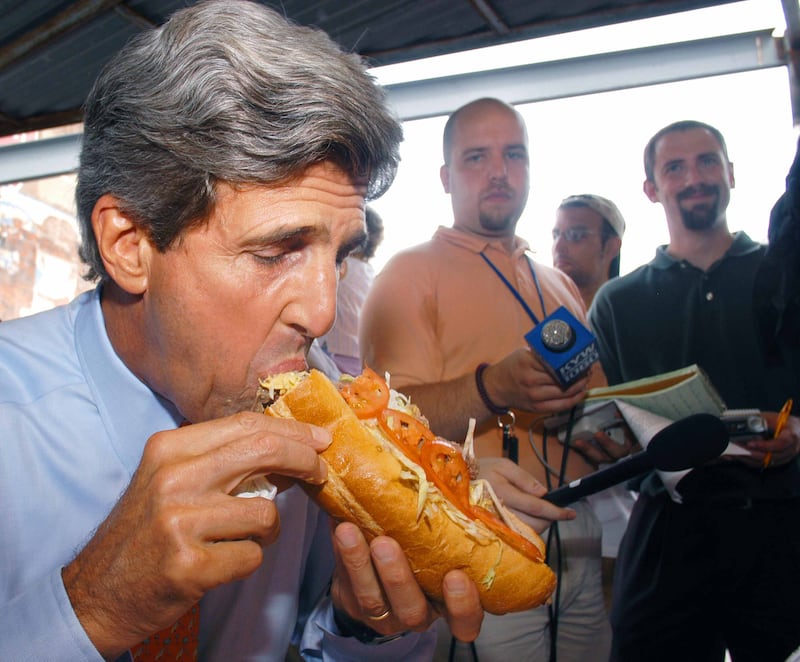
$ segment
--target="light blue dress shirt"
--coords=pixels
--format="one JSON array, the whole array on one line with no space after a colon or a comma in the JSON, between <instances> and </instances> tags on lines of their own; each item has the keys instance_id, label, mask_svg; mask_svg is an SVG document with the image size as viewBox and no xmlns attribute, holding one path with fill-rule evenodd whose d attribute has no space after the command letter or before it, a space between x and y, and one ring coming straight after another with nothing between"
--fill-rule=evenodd
<instances>
[{"instance_id":1,"label":"light blue dress shirt","mask_svg":"<svg viewBox=\"0 0 800 662\"><path fill-rule=\"evenodd\" d=\"M70 562L114 506L137 468L146 440L157 431L176 428L181 418L173 406L150 390L131 373L115 353L106 334L98 290L81 295L70 304L38 315L0 323L0 661L102 661L74 614L61 579L61 569ZM333 564L328 519L296 486L277 496L282 531L277 542L266 548L262 566L249 578L213 590L202 599L200 660L283 660L290 642L298 644L305 658L322 660L431 659L434 643L434 633L412 634L375 647L338 635L325 592Z\"/></svg>"}]
</instances>

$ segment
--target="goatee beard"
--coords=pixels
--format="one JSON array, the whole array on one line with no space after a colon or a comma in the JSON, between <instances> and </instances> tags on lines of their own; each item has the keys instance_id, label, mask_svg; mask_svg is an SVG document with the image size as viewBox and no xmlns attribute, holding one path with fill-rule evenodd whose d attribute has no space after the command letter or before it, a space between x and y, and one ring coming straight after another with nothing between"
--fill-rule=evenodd
<instances>
[{"instance_id":1,"label":"goatee beard","mask_svg":"<svg viewBox=\"0 0 800 662\"><path fill-rule=\"evenodd\" d=\"M687 229L695 231L700 231L709 229L713 227L717 220L719 212L719 188L715 186L698 186L682 191L678 196L679 203L685 198L699 192L705 195L714 195L714 201L709 204L703 204L697 205L689 209L679 206L684 225Z\"/></svg>"},{"instance_id":2,"label":"goatee beard","mask_svg":"<svg viewBox=\"0 0 800 662\"><path fill-rule=\"evenodd\" d=\"M484 213L479 213L479 221L481 226L484 230L493 232L504 231L513 228L516 221L513 215L506 214L502 215L491 215Z\"/></svg>"}]
</instances>

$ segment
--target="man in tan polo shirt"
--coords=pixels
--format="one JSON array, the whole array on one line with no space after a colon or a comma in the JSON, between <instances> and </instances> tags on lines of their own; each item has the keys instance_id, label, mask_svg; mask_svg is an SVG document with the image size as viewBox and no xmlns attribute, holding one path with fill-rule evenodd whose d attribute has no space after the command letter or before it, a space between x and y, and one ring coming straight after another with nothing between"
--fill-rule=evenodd
<instances>
[{"instance_id":1,"label":"man in tan polo shirt","mask_svg":"<svg viewBox=\"0 0 800 662\"><path fill-rule=\"evenodd\" d=\"M581 401L587 387L606 383L599 366L565 390L561 388L526 344L523 335L562 304L583 322L586 314L578 289L565 274L530 260L527 242L515 235L516 224L527 201L529 186L529 159L526 127L518 111L497 99L479 99L453 112L446 125L443 139L444 162L440 172L445 191L452 197L453 227L439 227L430 241L396 255L378 275L362 312L361 343L364 362L379 372L389 371L393 386L409 394L425 413L437 435L463 441L470 417L477 420L476 449L484 473L488 473L507 504L532 516L548 516L533 498L562 481L571 480L594 470L576 451L563 456L563 446L552 437L544 444L541 434L541 418L553 412L568 410ZM586 502L577 502L575 520L559 523L543 535L549 543L549 561L560 579L553 606L499 617L488 616L475 646L480 660L548 660L554 634L559 661L606 659L610 637L601 588L600 555L600 525ZM503 451L502 426L511 422L513 411L520 466L499 458Z\"/></svg>"}]
</instances>

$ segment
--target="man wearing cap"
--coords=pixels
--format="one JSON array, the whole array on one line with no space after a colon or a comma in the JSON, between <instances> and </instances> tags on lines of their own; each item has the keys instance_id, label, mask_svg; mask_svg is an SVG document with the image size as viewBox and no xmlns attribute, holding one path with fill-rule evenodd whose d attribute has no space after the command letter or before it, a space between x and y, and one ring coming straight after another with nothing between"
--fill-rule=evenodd
<instances>
[{"instance_id":1,"label":"man wearing cap","mask_svg":"<svg viewBox=\"0 0 800 662\"><path fill-rule=\"evenodd\" d=\"M552 253L554 266L568 275L577 285L588 310L599 287L608 280L619 275L619 259L622 239L625 229L625 222L618 208L612 201L595 194L578 194L563 199L556 212L556 221L553 231Z\"/></svg>"},{"instance_id":2,"label":"man wearing cap","mask_svg":"<svg viewBox=\"0 0 800 662\"><path fill-rule=\"evenodd\" d=\"M597 291L605 282L619 275L621 241L625 230L625 221L617 206L609 199L593 194L577 194L563 199L556 211L556 220L552 233L553 238L552 253L554 266L568 275L576 283L588 311ZM602 526L602 557L603 587L607 608L610 608L613 574L620 540L626 528L635 497L624 485L617 485L602 491L587 498Z\"/></svg>"}]
</instances>

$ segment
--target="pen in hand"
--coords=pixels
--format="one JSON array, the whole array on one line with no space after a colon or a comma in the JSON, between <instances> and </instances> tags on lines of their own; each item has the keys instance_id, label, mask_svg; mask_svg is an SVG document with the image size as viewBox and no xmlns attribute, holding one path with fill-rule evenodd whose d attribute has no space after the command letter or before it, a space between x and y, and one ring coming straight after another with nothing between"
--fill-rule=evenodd
<instances>
[{"instance_id":1,"label":"pen in hand","mask_svg":"<svg viewBox=\"0 0 800 662\"><path fill-rule=\"evenodd\" d=\"M792 398L788 398L779 412L773 438L778 437L782 431L791 413L793 402ZM762 468L766 468L770 466L772 459L772 452L767 450L763 463Z\"/></svg>"}]
</instances>

